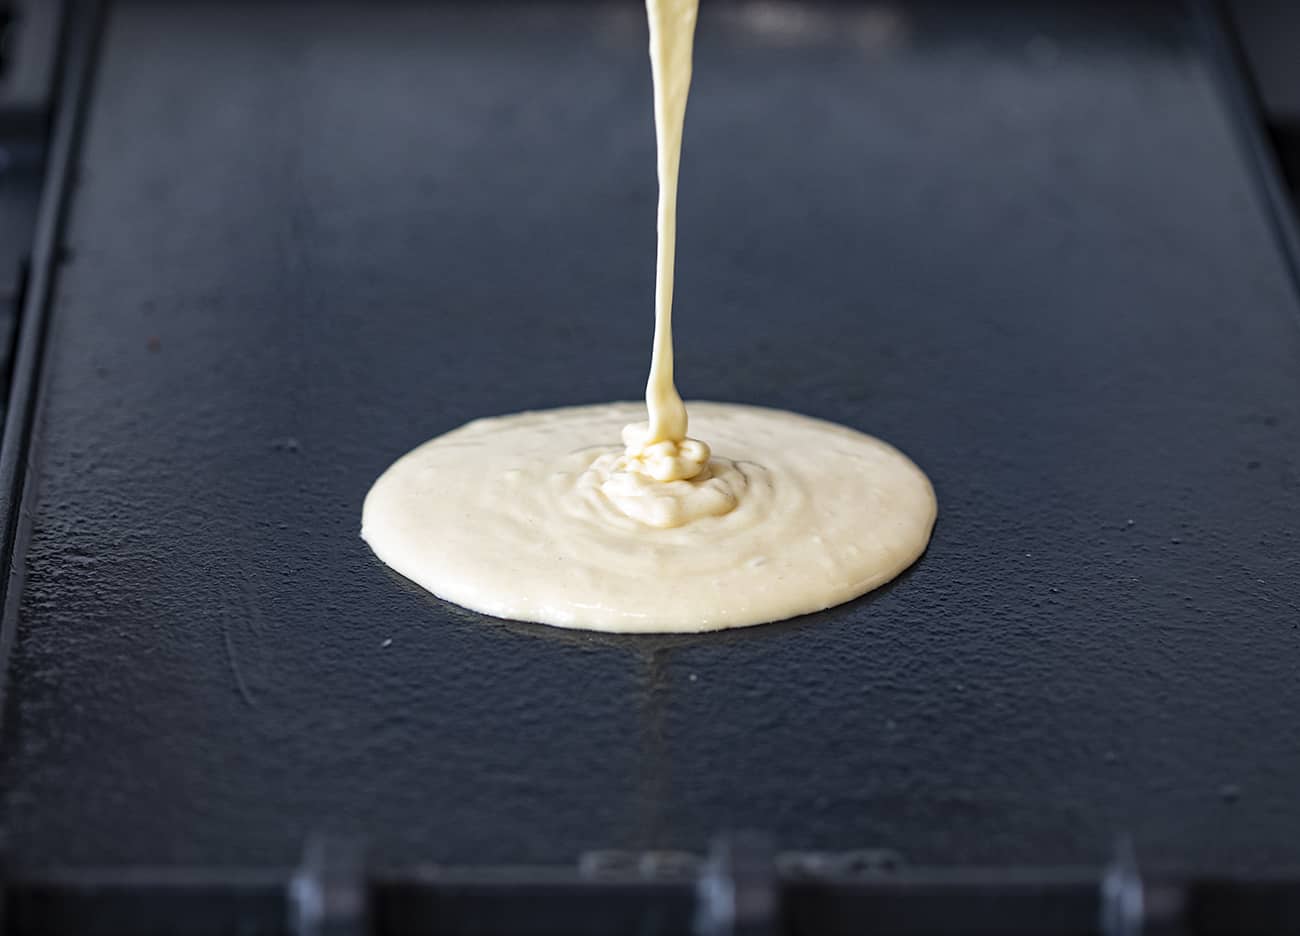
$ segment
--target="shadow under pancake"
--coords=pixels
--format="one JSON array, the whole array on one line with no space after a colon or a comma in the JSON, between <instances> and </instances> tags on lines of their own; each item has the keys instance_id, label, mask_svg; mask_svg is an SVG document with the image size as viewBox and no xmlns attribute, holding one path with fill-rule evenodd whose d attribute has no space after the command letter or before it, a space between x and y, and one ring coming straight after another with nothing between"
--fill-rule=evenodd
<instances>
[{"instance_id":1,"label":"shadow under pancake","mask_svg":"<svg viewBox=\"0 0 1300 936\"><path fill-rule=\"evenodd\" d=\"M806 628L830 624L848 617L861 617L863 612L905 584L926 560L927 550L911 565L888 582L854 599L822 610L783 620L755 625L692 633L620 633L568 628L545 624L499 618L463 607L437 596L372 556L372 560L382 568L388 579L409 594L416 596L434 612L434 617L461 625L471 625L575 649L617 649L630 651L643 657L662 651L705 643L726 646L742 642L782 638Z\"/></svg>"}]
</instances>

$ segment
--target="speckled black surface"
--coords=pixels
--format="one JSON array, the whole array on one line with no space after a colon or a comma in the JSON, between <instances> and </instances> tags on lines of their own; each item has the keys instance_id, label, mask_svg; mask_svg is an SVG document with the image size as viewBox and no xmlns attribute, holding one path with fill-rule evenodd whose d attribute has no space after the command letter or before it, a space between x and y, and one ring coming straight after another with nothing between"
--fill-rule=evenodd
<instances>
[{"instance_id":1,"label":"speckled black surface","mask_svg":"<svg viewBox=\"0 0 1300 936\"><path fill-rule=\"evenodd\" d=\"M1159 4L1116 18L1089 4L883 8L707 4L686 133L678 297L679 381L685 395L788 407L878 433L910 453L934 478L942 510L930 553L894 587L846 607L791 623L703 638L611 639L494 622L441 604L386 571L357 538L361 497L389 460L477 415L637 396L648 359L654 178L643 26L638 5L558 7L124 6L110 20L57 289L32 541L3 729L3 842L18 863L290 863L309 829L365 829L383 860L566 861L592 847L699 846L719 827L762 826L788 847L888 846L933 863L1101 861L1124 830L1151 864L1249 869L1300 860L1300 543L1300 312L1208 74L1177 15Z\"/></svg>"}]
</instances>

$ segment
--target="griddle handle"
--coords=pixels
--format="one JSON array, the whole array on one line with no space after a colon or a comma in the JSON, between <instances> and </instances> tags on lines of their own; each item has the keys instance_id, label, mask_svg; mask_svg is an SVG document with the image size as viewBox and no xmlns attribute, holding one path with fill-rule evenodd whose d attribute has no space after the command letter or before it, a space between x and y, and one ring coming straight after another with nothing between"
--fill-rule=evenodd
<instances>
[{"instance_id":1,"label":"griddle handle","mask_svg":"<svg viewBox=\"0 0 1300 936\"><path fill-rule=\"evenodd\" d=\"M290 880L288 891L289 931L294 936L370 936L371 897L366 865L366 850L363 844L353 839L317 836L308 841L301 866Z\"/></svg>"},{"instance_id":2,"label":"griddle handle","mask_svg":"<svg viewBox=\"0 0 1300 936\"><path fill-rule=\"evenodd\" d=\"M696 936L776 936L780 928L780 888L774 851L769 839L759 833L740 833L720 838L714 845L697 887Z\"/></svg>"}]
</instances>

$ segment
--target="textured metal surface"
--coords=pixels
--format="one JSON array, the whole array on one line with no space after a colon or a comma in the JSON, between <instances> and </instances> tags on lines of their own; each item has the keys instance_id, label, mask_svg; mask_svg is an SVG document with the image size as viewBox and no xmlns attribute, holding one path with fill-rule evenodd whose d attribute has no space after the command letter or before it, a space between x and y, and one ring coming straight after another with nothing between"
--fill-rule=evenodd
<instances>
[{"instance_id":1,"label":"textured metal surface","mask_svg":"<svg viewBox=\"0 0 1300 936\"><path fill-rule=\"evenodd\" d=\"M698 847L719 827L760 827L791 848L893 847L926 862L1102 862L1122 828L1150 864L1247 868L1300 860L1300 639L1295 526L1300 512L1300 312L1212 84L1176 13L1160 5L1107 18L1090 5L868 7L710 4L702 20L683 171L678 321L680 385L686 395L785 406L882 434L915 457L936 482L942 511L930 553L896 585L853 605L786 624L702 638L607 639L487 620L442 604L386 572L357 538L361 496L386 463L420 441L479 415L636 396L648 361L654 180L644 28L636 4L526 7L121 6L110 21L56 295L25 594L10 669L0 772L4 841L20 863L292 863L308 830L368 833L378 860L567 861L588 848Z\"/></svg>"}]
</instances>

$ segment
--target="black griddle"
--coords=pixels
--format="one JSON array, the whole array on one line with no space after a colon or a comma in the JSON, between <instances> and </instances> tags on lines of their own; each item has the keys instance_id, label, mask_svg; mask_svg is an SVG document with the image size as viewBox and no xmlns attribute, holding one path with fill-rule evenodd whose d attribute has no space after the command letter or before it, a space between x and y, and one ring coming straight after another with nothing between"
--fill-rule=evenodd
<instances>
[{"instance_id":1,"label":"black griddle","mask_svg":"<svg viewBox=\"0 0 1300 936\"><path fill-rule=\"evenodd\" d=\"M683 395L789 408L879 434L913 456L936 483L941 515L929 553L896 583L849 605L782 624L700 637L608 638L488 619L437 600L384 569L357 536L363 493L390 461L423 440L482 415L637 397L649 355L655 184L643 13L637 4L107 3L100 38L71 42L56 165L28 300L3 466L11 494L0 829L13 868L290 867L311 833L364 834L382 865L566 864L595 849L700 851L717 830L755 827L792 850L892 849L913 865L1101 865L1122 836L1149 866L1189 873L1265 873L1300 864L1300 447L1300 302L1289 230L1239 85L1182 3L705 4L683 160L676 332Z\"/></svg>"}]
</instances>

